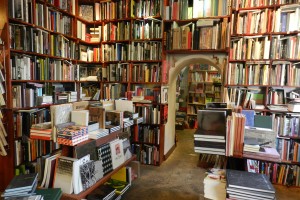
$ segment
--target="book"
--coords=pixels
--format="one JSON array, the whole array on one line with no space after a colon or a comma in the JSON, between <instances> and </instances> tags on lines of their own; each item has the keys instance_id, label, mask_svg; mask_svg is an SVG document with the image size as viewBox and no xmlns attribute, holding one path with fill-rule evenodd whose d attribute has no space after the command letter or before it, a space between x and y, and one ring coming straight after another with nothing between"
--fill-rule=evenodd
<instances>
[{"instance_id":1,"label":"book","mask_svg":"<svg viewBox=\"0 0 300 200\"><path fill-rule=\"evenodd\" d=\"M249 172L234 170L227 169L226 172L227 184L227 188L230 188L235 189L238 191L240 189L245 189L252 193L260 192L264 192L272 194L276 195L275 194L275 190L273 186L270 182L268 177L264 174L251 173Z\"/></svg>"},{"instance_id":2,"label":"book","mask_svg":"<svg viewBox=\"0 0 300 200\"><path fill-rule=\"evenodd\" d=\"M71 111L71 120L73 123L74 121L76 125L83 126L88 126L89 118L89 110L75 110Z\"/></svg>"},{"instance_id":3,"label":"book","mask_svg":"<svg viewBox=\"0 0 300 200\"><path fill-rule=\"evenodd\" d=\"M63 156L59 156L61 157L58 157L57 162L55 173L55 177L53 187L56 188L62 188L60 189L64 192L62 193L72 194L74 190L73 187L73 162L77 161L77 159Z\"/></svg>"},{"instance_id":4,"label":"book","mask_svg":"<svg viewBox=\"0 0 300 200\"><path fill-rule=\"evenodd\" d=\"M112 163L113 169L115 169L119 166L124 163L125 159L124 158L123 143L122 140L118 139L115 140L110 142L110 146L111 152Z\"/></svg>"},{"instance_id":5,"label":"book","mask_svg":"<svg viewBox=\"0 0 300 200\"><path fill-rule=\"evenodd\" d=\"M35 191L35 193L38 195L42 195L44 199L45 200L58 200L60 199L62 195L62 191L61 188L54 188L42 189L40 188Z\"/></svg>"},{"instance_id":6,"label":"book","mask_svg":"<svg viewBox=\"0 0 300 200\"><path fill-rule=\"evenodd\" d=\"M89 142L82 145L75 146L75 156L78 160L79 159L83 157L88 154L90 154L90 159L93 160L97 160L96 143L96 141L94 140L93 140L89 141Z\"/></svg>"},{"instance_id":7,"label":"book","mask_svg":"<svg viewBox=\"0 0 300 200\"><path fill-rule=\"evenodd\" d=\"M262 128L271 129L273 128L273 123L272 116L256 115L254 117L254 127Z\"/></svg>"},{"instance_id":8,"label":"book","mask_svg":"<svg viewBox=\"0 0 300 200\"><path fill-rule=\"evenodd\" d=\"M92 192L91 193L87 195L87 200L91 200L106 199L110 199L115 196L115 193L116 189L108 185L104 184L102 185L101 185Z\"/></svg>"},{"instance_id":9,"label":"book","mask_svg":"<svg viewBox=\"0 0 300 200\"><path fill-rule=\"evenodd\" d=\"M26 194L26 191L32 191L32 190L37 183L37 179L38 175L37 173L32 173L28 174L23 174L16 176L11 180L9 184L6 188L4 193L4 197L6 193L16 192L20 192L24 191Z\"/></svg>"}]
</instances>

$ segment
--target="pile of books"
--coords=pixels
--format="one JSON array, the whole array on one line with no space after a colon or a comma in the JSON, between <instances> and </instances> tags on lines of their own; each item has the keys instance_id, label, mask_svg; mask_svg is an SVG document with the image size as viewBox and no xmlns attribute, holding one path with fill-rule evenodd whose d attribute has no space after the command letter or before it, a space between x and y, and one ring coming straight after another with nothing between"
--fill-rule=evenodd
<instances>
[{"instance_id":1,"label":"pile of books","mask_svg":"<svg viewBox=\"0 0 300 200\"><path fill-rule=\"evenodd\" d=\"M212 110L199 110L197 114L198 120L198 128L194 134L194 148L195 152L199 153L203 153L221 155L225 155L226 143L225 144L226 130L226 111Z\"/></svg>"},{"instance_id":2,"label":"pile of books","mask_svg":"<svg viewBox=\"0 0 300 200\"><path fill-rule=\"evenodd\" d=\"M35 193L38 195L39 195L43 196L43 200L58 200L60 199L62 195L62 191L61 188L50 188L46 189L37 189Z\"/></svg>"},{"instance_id":3,"label":"pile of books","mask_svg":"<svg viewBox=\"0 0 300 200\"><path fill-rule=\"evenodd\" d=\"M121 129L121 126L119 125L105 125L105 129L109 130L109 133L112 133L117 131Z\"/></svg>"},{"instance_id":4,"label":"pile of books","mask_svg":"<svg viewBox=\"0 0 300 200\"><path fill-rule=\"evenodd\" d=\"M34 124L31 126L30 133L30 137L31 139L48 140L52 140L52 133L51 122L43 122L45 123Z\"/></svg>"},{"instance_id":5,"label":"pile of books","mask_svg":"<svg viewBox=\"0 0 300 200\"><path fill-rule=\"evenodd\" d=\"M58 131L57 136L57 142L60 144L71 146L73 146L83 141L88 140L88 130L86 126L68 126Z\"/></svg>"},{"instance_id":6,"label":"pile of books","mask_svg":"<svg viewBox=\"0 0 300 200\"><path fill-rule=\"evenodd\" d=\"M25 174L19 175L14 177L9 184L2 195L0 195L6 199L21 197L29 197L34 195L35 190L37 186L37 180L38 174L36 173L32 173L30 174ZM41 197L38 197L34 199L41 199Z\"/></svg>"},{"instance_id":7,"label":"pile of books","mask_svg":"<svg viewBox=\"0 0 300 200\"><path fill-rule=\"evenodd\" d=\"M109 130L107 129L98 129L96 130L95 130L91 132L90 131L88 135L89 139L95 139L95 140L106 136L109 135Z\"/></svg>"},{"instance_id":8,"label":"pile of books","mask_svg":"<svg viewBox=\"0 0 300 200\"><path fill-rule=\"evenodd\" d=\"M229 197L229 199L253 199L251 200L271 199L269 200L275 199L275 190L268 177L264 174L253 173L242 171L232 170L228 169L227 171L226 169L227 186L226 191Z\"/></svg>"},{"instance_id":9,"label":"pile of books","mask_svg":"<svg viewBox=\"0 0 300 200\"><path fill-rule=\"evenodd\" d=\"M109 200L114 199L114 197L116 194L116 189L108 185L102 185L100 186L87 196L87 200L99 200L97 199Z\"/></svg>"}]
</instances>

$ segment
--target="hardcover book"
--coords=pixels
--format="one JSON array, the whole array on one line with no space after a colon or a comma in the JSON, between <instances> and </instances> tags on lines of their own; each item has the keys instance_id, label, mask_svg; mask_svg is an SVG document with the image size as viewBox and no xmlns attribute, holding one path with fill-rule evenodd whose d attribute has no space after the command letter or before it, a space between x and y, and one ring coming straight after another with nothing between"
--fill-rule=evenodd
<instances>
[{"instance_id":1,"label":"hardcover book","mask_svg":"<svg viewBox=\"0 0 300 200\"><path fill-rule=\"evenodd\" d=\"M122 140L118 139L115 140L110 142L110 146L112 159L112 163L113 169L115 169L120 166L120 165L124 163L125 159L124 159L123 142Z\"/></svg>"},{"instance_id":2,"label":"hardcover book","mask_svg":"<svg viewBox=\"0 0 300 200\"><path fill-rule=\"evenodd\" d=\"M237 190L241 189L245 189L254 193L259 192L264 192L268 193L275 194L275 190L273 186L270 182L268 177L264 174L253 173L242 171L226 169L227 187L230 188L234 188Z\"/></svg>"}]
</instances>

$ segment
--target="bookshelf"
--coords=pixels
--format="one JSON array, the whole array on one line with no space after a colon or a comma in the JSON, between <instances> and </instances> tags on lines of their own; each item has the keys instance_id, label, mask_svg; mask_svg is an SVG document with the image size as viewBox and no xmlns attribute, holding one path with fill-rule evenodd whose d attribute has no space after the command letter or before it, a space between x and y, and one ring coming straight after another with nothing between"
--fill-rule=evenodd
<instances>
[{"instance_id":1,"label":"bookshelf","mask_svg":"<svg viewBox=\"0 0 300 200\"><path fill-rule=\"evenodd\" d=\"M281 157L281 162L269 162L259 158L252 160L247 157L245 162L253 162L253 166L257 166L257 172L263 172L271 175L271 182L276 184L291 185L299 185L291 182L284 178L291 175L292 171L298 174L299 163L297 159L298 152L297 150L299 141L297 133L293 128L298 126L296 122L297 113L293 113L276 106L280 105L284 105L296 98L293 94L297 94L299 90L298 63L300 58L297 46L299 42L298 36L299 28L298 16L299 4L295 1L267 1L263 2L253 1L232 1L230 36L230 45L229 60L226 77L225 92L229 99L229 103L247 109L253 110L260 115L267 115L272 116L273 129L277 135L277 142L276 147Z\"/></svg>"},{"instance_id":2,"label":"bookshelf","mask_svg":"<svg viewBox=\"0 0 300 200\"><path fill-rule=\"evenodd\" d=\"M18 159L14 156L17 151L16 146L24 145L21 141L22 130L16 126L29 114L30 120L24 122L33 123L50 121L49 112L50 105L85 100L93 100L126 98L131 99L135 92L145 92L135 88L149 88L146 100L151 100L151 106L161 112L156 126L160 129L160 143L152 144L159 150L158 159L159 164L163 161L164 125L167 120L167 104L166 99L161 93L167 82L167 71L166 66L163 62L163 9L161 1L133 1L123 0L119 1L57 0L22 0L18 1L4 1L4 5L1 9L1 37L7 50L5 62L5 75L6 81L4 86L6 90L5 97L6 105L1 107L4 116L3 123L7 132L12 133L6 138L9 144L7 149L8 157L0 157L0 160L7 163L0 171L5 171L4 180L0 187L2 191L13 176L16 164L26 160ZM48 142L52 151L57 148L54 142ZM28 145L35 142L25 140ZM36 154L31 160L40 155ZM152 143L145 143L146 146ZM37 96L47 96L42 98Z\"/></svg>"},{"instance_id":3,"label":"bookshelf","mask_svg":"<svg viewBox=\"0 0 300 200\"><path fill-rule=\"evenodd\" d=\"M188 121L190 125L190 128L194 128L194 125L197 120L197 110L205 109L206 103L213 102L221 102L221 95L222 89L221 76L220 72L212 66L201 64L199 65L195 64L189 66L188 78L189 82L188 94L187 111Z\"/></svg>"}]
</instances>

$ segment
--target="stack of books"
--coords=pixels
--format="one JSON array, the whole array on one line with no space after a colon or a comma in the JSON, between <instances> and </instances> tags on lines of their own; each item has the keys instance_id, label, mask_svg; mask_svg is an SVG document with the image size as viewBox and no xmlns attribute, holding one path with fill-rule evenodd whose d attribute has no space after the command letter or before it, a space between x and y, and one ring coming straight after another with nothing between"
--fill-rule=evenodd
<instances>
[{"instance_id":1,"label":"stack of books","mask_svg":"<svg viewBox=\"0 0 300 200\"><path fill-rule=\"evenodd\" d=\"M105 125L105 129L109 130L109 132L110 134L117 131L121 129L121 126L119 125Z\"/></svg>"},{"instance_id":2,"label":"stack of books","mask_svg":"<svg viewBox=\"0 0 300 200\"><path fill-rule=\"evenodd\" d=\"M9 184L2 195L1 196L5 199L21 197L26 197L33 196L38 183L37 179L38 175L37 173L32 173L30 174L25 174L19 175L14 177ZM36 199L40 199L42 198L38 198Z\"/></svg>"},{"instance_id":3,"label":"stack of books","mask_svg":"<svg viewBox=\"0 0 300 200\"><path fill-rule=\"evenodd\" d=\"M143 117L139 117L134 119L134 124L138 124L143 123Z\"/></svg>"},{"instance_id":4,"label":"stack of books","mask_svg":"<svg viewBox=\"0 0 300 200\"><path fill-rule=\"evenodd\" d=\"M50 188L46 189L38 189L36 190L36 194L41 195L43 198L43 200L58 200L60 199L62 195L62 192L61 188Z\"/></svg>"},{"instance_id":5,"label":"stack of books","mask_svg":"<svg viewBox=\"0 0 300 200\"><path fill-rule=\"evenodd\" d=\"M126 120L128 121L124 121L123 124L123 128L126 128L132 126L134 124L134 120Z\"/></svg>"},{"instance_id":6,"label":"stack of books","mask_svg":"<svg viewBox=\"0 0 300 200\"><path fill-rule=\"evenodd\" d=\"M95 140L106 136L109 135L109 130L107 129L98 129L96 130L95 130L91 132L90 131L88 135L89 139L95 139Z\"/></svg>"},{"instance_id":7,"label":"stack of books","mask_svg":"<svg viewBox=\"0 0 300 200\"><path fill-rule=\"evenodd\" d=\"M57 142L60 144L71 146L73 146L83 141L89 140L88 139L88 130L86 126L69 126L67 127L62 129L58 131L57 136Z\"/></svg>"},{"instance_id":8,"label":"stack of books","mask_svg":"<svg viewBox=\"0 0 300 200\"><path fill-rule=\"evenodd\" d=\"M252 173L243 171L231 170L226 170L227 186L226 191L230 199L250 199L255 200L268 199L272 200L275 199L275 190L268 178L265 174Z\"/></svg>"},{"instance_id":9,"label":"stack of books","mask_svg":"<svg viewBox=\"0 0 300 200\"><path fill-rule=\"evenodd\" d=\"M100 186L87 196L87 200L99 200L97 199L109 200L113 199L116 194L116 189L108 185L102 185Z\"/></svg>"},{"instance_id":10,"label":"stack of books","mask_svg":"<svg viewBox=\"0 0 300 200\"><path fill-rule=\"evenodd\" d=\"M214 154L221 155L225 155L226 143L225 144L226 130L226 111L214 110L199 110L197 114L198 122L198 128L194 134L194 148L195 152L200 153Z\"/></svg>"},{"instance_id":11,"label":"stack of books","mask_svg":"<svg viewBox=\"0 0 300 200\"><path fill-rule=\"evenodd\" d=\"M250 138L246 137L244 139L244 144L243 151L246 152L258 152L260 151L260 147L258 139L254 138Z\"/></svg>"},{"instance_id":12,"label":"stack of books","mask_svg":"<svg viewBox=\"0 0 300 200\"><path fill-rule=\"evenodd\" d=\"M31 139L46 140L52 140L52 133L51 122L46 122L44 123L34 124L31 126L30 133L30 137Z\"/></svg>"}]
</instances>

